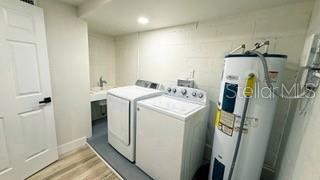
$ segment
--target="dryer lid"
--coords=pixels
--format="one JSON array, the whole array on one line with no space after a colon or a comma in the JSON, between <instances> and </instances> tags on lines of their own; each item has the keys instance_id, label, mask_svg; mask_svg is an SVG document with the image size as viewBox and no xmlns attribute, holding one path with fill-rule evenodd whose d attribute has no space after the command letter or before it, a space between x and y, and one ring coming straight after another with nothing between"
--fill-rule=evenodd
<instances>
[{"instance_id":1,"label":"dryer lid","mask_svg":"<svg viewBox=\"0 0 320 180\"><path fill-rule=\"evenodd\" d=\"M148 96L155 94L162 94L162 91L157 90L153 89L136 86L124 86L126 87L122 87L111 89L106 93L129 100L133 100Z\"/></svg>"}]
</instances>

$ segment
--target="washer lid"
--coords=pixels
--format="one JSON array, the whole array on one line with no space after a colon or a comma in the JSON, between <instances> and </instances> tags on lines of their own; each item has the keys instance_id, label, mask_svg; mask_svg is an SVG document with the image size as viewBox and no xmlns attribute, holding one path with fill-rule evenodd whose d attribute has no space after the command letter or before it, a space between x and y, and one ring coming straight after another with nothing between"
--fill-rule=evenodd
<instances>
[{"instance_id":1,"label":"washer lid","mask_svg":"<svg viewBox=\"0 0 320 180\"><path fill-rule=\"evenodd\" d=\"M124 86L126 87L121 87L108 90L107 94L111 94L115 96L130 100L133 100L138 99L143 97L148 96L155 94L162 94L162 91L157 90L153 89L136 86Z\"/></svg>"},{"instance_id":2,"label":"washer lid","mask_svg":"<svg viewBox=\"0 0 320 180\"><path fill-rule=\"evenodd\" d=\"M166 96L159 96L154 98L148 99L141 101L138 102L139 104L148 106L149 107L153 107L158 108L165 112L170 113L174 113L172 114L177 115L183 118L185 118L203 107L202 105L197 104L181 100Z\"/></svg>"}]
</instances>

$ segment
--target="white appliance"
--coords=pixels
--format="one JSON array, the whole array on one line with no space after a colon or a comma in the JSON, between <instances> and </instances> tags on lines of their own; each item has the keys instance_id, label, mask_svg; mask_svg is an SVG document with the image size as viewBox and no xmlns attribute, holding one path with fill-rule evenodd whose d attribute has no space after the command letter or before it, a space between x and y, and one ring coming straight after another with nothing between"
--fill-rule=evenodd
<instances>
[{"instance_id":1,"label":"white appliance","mask_svg":"<svg viewBox=\"0 0 320 180\"><path fill-rule=\"evenodd\" d=\"M226 56L217 113L215 124L215 131L209 180L226 180L232 178L232 180L259 180L267 147L267 145L274 118L278 97L272 93L266 83L265 74L261 61L257 55L253 54L232 54ZM280 87L281 78L283 74L283 70L287 57L286 55L272 54L264 54L268 67L267 71L270 81L274 87ZM244 90L248 83L248 76L253 73L256 77L253 96L250 99L247 105L247 100L244 96ZM246 111L244 122L242 137L242 141L238 141L241 118ZM238 149L239 155L235 156L236 149ZM236 163L232 170L232 162ZM238 148L236 148L238 142L240 143ZM282 92L280 88L276 91Z\"/></svg>"},{"instance_id":2,"label":"white appliance","mask_svg":"<svg viewBox=\"0 0 320 180\"><path fill-rule=\"evenodd\" d=\"M138 80L135 86L128 86L116 88L108 90L107 95L108 126L108 141L115 149L133 163L135 160L135 138L136 116L136 101L156 96L160 96L163 92L157 89L159 86L159 84L146 81Z\"/></svg>"},{"instance_id":3,"label":"white appliance","mask_svg":"<svg viewBox=\"0 0 320 180\"><path fill-rule=\"evenodd\" d=\"M154 179L167 180L191 180L193 176L202 163L205 143L205 135L208 117L208 106L206 93L197 89L182 87L169 87L166 92L165 95L141 101L138 102L137 109L136 159L136 165Z\"/></svg>"}]
</instances>

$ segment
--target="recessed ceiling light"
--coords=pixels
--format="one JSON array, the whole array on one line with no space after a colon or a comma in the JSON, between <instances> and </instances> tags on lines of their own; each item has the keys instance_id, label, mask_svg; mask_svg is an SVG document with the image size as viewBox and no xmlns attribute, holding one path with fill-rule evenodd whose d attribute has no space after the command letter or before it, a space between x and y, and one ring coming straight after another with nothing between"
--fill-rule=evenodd
<instances>
[{"instance_id":1,"label":"recessed ceiling light","mask_svg":"<svg viewBox=\"0 0 320 180\"><path fill-rule=\"evenodd\" d=\"M149 23L149 19L145 17L139 17L138 20L137 20L139 24L143 24L144 25Z\"/></svg>"}]
</instances>

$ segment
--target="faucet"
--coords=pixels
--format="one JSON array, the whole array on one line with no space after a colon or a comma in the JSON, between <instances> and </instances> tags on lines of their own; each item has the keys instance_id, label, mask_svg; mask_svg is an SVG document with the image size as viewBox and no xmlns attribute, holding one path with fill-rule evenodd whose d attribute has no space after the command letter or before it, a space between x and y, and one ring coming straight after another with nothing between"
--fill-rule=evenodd
<instances>
[{"instance_id":1,"label":"faucet","mask_svg":"<svg viewBox=\"0 0 320 180\"><path fill-rule=\"evenodd\" d=\"M101 89L102 91L103 89L103 85L108 83L107 82L105 79L104 81L101 75L99 79L98 85Z\"/></svg>"}]
</instances>

